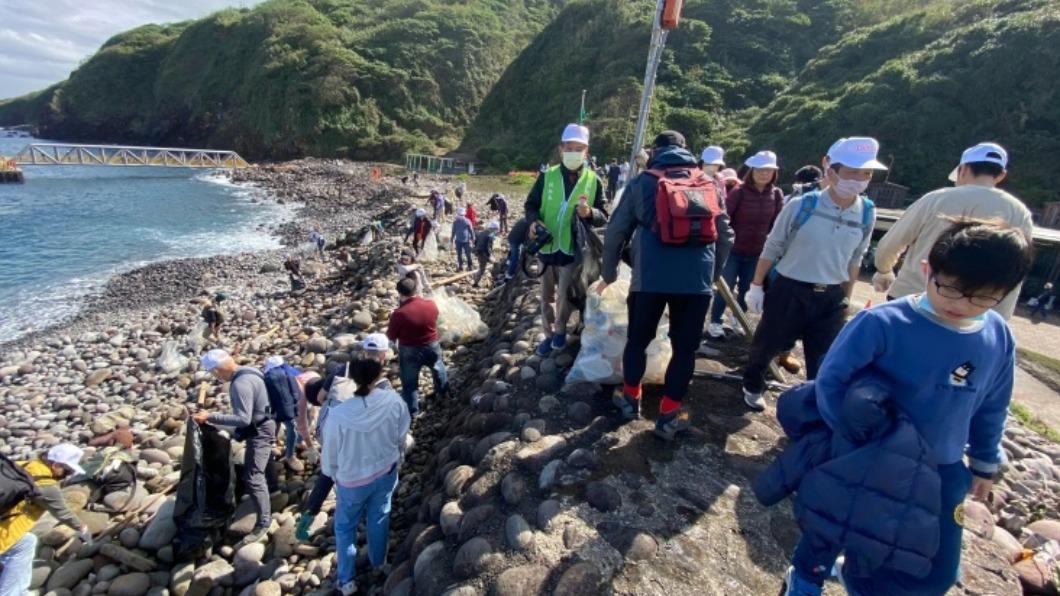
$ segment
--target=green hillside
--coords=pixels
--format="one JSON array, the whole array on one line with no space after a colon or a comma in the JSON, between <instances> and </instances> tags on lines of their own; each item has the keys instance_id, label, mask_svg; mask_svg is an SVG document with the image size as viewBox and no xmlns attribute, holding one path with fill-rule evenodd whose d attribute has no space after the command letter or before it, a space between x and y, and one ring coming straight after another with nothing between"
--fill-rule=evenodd
<instances>
[{"instance_id":1,"label":"green hillside","mask_svg":"<svg viewBox=\"0 0 1060 596\"><path fill-rule=\"evenodd\" d=\"M226 10L194 22L168 26L148 25L112 38L64 83L44 93L0 105L0 124L31 121L40 124L46 135L59 138L235 148L249 158L285 158L303 155L339 155L360 158L396 158L407 149L431 150L455 146L481 102L508 63L555 14L566 0L272 0L247 11Z\"/></svg>"}]
</instances>

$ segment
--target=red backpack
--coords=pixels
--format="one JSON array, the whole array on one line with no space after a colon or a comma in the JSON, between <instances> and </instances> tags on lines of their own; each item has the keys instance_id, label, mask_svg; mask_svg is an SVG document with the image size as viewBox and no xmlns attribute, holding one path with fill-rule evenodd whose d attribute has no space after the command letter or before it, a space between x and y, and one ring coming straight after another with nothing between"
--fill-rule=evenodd
<instances>
[{"instance_id":1,"label":"red backpack","mask_svg":"<svg viewBox=\"0 0 1060 596\"><path fill-rule=\"evenodd\" d=\"M719 236L714 218L722 212L715 180L698 168L680 169L688 172L689 176L685 178L671 178L667 176L667 171L655 169L645 171L659 179L655 197L656 219L652 229L664 244L679 245L705 245L715 242Z\"/></svg>"}]
</instances>

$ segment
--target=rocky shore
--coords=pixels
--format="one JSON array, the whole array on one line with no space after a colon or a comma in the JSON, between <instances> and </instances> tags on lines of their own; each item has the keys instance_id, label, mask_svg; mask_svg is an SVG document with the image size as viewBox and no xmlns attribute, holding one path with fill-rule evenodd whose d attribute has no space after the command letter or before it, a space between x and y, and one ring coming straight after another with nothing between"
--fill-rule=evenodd
<instances>
[{"instance_id":1,"label":"rocky shore","mask_svg":"<svg viewBox=\"0 0 1060 596\"><path fill-rule=\"evenodd\" d=\"M389 573L365 574L361 594L479 596L615 594L774 594L799 533L788 504L765 510L752 496L749 481L771 461L784 441L772 408L762 415L745 411L738 386L697 377L689 395L695 432L672 446L653 437L650 419L622 425L597 385L563 383L579 346L577 337L566 350L542 359L531 351L541 335L536 280L519 279L503 286L459 280L447 289L476 308L491 331L487 339L445 346L454 386L450 400L427 398L394 500ZM242 173L239 178L272 189L278 199L303 204L299 218L279 231L291 245L302 241L311 225L319 222L332 242L324 261L304 260L311 281L305 294L290 294L276 252L164 263L114 280L95 311L68 327L9 346L0 362L0 452L20 459L60 441L127 444L141 482L134 496L91 507L85 486L65 490L98 537L93 546L82 545L73 532L43 522L33 585L36 593L60 595L326 594L332 589L335 558L329 499L304 544L293 538L298 506L317 474L314 464L282 468L268 543L232 549L254 520L248 501L241 503L220 544L195 562L174 562L171 486L179 479L186 416L201 394L204 408L226 408L224 389L201 370L185 336L199 316L198 297L224 288L228 318L218 345L237 352L244 363L259 365L276 353L301 366L320 368L329 360L345 361L363 334L381 329L395 303L393 266L409 211L429 189L404 187L397 179L370 180L367 165L305 160ZM950 594L1056 593L1054 572L1027 554L1060 537L1060 447L1011 421L1003 445L1010 460L991 504L966 503L965 555L961 582ZM697 363L703 371L725 372L742 364L745 347L735 338L720 346L722 355ZM359 244L364 225L374 219L385 223L385 238L365 247ZM454 273L453 256L428 265L436 281ZM646 390L645 414L654 418L660 394ZM168 342L179 347L177 360L159 358ZM349 266L333 258L341 247L350 252ZM826 594L842 593L830 583ZM472 195L478 206L488 197Z\"/></svg>"}]
</instances>

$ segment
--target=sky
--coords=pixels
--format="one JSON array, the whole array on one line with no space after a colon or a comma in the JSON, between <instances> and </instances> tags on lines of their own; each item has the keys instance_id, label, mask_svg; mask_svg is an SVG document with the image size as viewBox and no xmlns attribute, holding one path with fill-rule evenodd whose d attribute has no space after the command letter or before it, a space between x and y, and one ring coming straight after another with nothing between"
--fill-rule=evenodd
<instances>
[{"instance_id":1,"label":"sky","mask_svg":"<svg viewBox=\"0 0 1060 596\"><path fill-rule=\"evenodd\" d=\"M86 58L93 54L107 39L120 32L145 24L179 21L204 16L224 7L256 4L257 0L88 0L0 0L0 73L0 99L18 96L41 89L64 79Z\"/></svg>"}]
</instances>

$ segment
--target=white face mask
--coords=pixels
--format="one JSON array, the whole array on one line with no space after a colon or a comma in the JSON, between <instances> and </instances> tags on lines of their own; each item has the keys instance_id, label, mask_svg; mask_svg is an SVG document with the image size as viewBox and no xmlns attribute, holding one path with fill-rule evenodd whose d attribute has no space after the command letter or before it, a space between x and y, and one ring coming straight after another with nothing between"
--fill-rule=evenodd
<instances>
[{"instance_id":1,"label":"white face mask","mask_svg":"<svg viewBox=\"0 0 1060 596\"><path fill-rule=\"evenodd\" d=\"M576 170L582 167L585 159L584 153L579 151L571 152L566 152L562 152L562 164L569 170Z\"/></svg>"},{"instance_id":2,"label":"white face mask","mask_svg":"<svg viewBox=\"0 0 1060 596\"><path fill-rule=\"evenodd\" d=\"M852 197L860 195L864 193L868 187L870 181L864 180L839 179L832 187L836 194L842 197Z\"/></svg>"}]
</instances>

